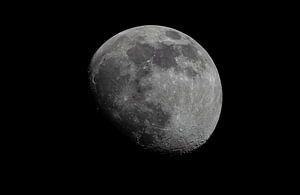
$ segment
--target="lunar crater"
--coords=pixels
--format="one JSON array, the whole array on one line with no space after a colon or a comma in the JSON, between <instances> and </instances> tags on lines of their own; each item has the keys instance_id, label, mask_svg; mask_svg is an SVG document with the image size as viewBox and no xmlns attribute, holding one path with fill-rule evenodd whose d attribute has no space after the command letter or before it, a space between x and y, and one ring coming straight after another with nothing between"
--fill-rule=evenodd
<instances>
[{"instance_id":1,"label":"lunar crater","mask_svg":"<svg viewBox=\"0 0 300 195\"><path fill-rule=\"evenodd\" d=\"M171 38L172 39L177 40L181 39L181 37L179 33L173 30L167 30L165 33L167 37Z\"/></svg>"}]
</instances>

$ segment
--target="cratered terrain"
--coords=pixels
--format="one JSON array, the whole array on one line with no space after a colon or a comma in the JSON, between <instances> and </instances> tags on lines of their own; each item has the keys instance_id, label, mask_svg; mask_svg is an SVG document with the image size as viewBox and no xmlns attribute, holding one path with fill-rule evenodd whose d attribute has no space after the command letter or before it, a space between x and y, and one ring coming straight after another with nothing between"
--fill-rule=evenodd
<instances>
[{"instance_id":1,"label":"cratered terrain","mask_svg":"<svg viewBox=\"0 0 300 195\"><path fill-rule=\"evenodd\" d=\"M214 130L219 119L222 103L222 90L219 75L215 65L208 53L193 39L187 35L174 29L161 26L148 25L128 29L114 36L104 43L93 56L90 67L90 75L91 85L98 103L116 125L140 147L154 151L172 153L186 153L194 150L206 142Z\"/></svg>"}]
</instances>

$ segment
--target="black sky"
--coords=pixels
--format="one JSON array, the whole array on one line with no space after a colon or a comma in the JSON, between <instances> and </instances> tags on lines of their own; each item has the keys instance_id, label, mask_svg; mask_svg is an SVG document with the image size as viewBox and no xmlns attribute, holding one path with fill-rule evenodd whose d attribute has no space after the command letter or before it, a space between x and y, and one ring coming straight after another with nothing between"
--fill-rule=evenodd
<instances>
[{"instance_id":1,"label":"black sky","mask_svg":"<svg viewBox=\"0 0 300 195\"><path fill-rule=\"evenodd\" d=\"M23 157L29 160L33 158L39 159L36 166L47 167L47 171L75 175L83 175L93 177L108 176L124 177L129 174L138 177L160 175L171 175L182 178L194 175L203 175L211 171L225 175L233 174L239 177L247 174L252 175L262 169L271 174L270 163L280 151L280 146L274 150L274 140L272 133L275 129L271 123L277 122L271 115L279 108L269 96L280 84L274 72L277 68L271 59L274 55L269 48L274 48L274 27L280 22L281 18L269 11L270 7L242 5L227 5L227 9L212 7L202 7L195 4L171 5L165 6L154 4L148 6L116 4L115 6L100 3L85 6L77 5L42 5L27 15L14 20L11 24L15 28L16 40L22 41L23 48L22 59L30 58L25 68L35 77L27 75L26 88L21 88L18 93L24 95L27 103L22 110L24 124L31 126L30 130L20 132L19 138L27 137L25 148L19 150L20 154L27 153ZM100 46L111 37L122 31L140 25L161 25L176 29L195 39L210 55L218 69L223 90L223 102L221 114L217 127L211 137L199 150L184 156L167 156L143 152L125 139L97 108L89 83L88 70L91 58ZM25 85L22 81L19 85Z\"/></svg>"}]
</instances>

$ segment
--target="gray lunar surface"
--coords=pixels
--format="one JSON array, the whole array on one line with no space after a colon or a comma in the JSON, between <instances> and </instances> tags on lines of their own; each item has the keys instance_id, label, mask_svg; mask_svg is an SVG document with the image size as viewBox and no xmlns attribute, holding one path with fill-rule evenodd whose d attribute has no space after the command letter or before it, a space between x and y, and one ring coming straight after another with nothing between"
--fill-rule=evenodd
<instances>
[{"instance_id":1,"label":"gray lunar surface","mask_svg":"<svg viewBox=\"0 0 300 195\"><path fill-rule=\"evenodd\" d=\"M222 90L219 75L215 65L209 55L195 40L183 33L171 28L160 26L149 25L132 28L115 35L103 44L94 55L90 67L90 74L91 84L99 104L120 128L127 135L136 143L143 148L153 151L177 153L185 153L193 151L204 143L213 132L219 119L222 103Z\"/></svg>"}]
</instances>

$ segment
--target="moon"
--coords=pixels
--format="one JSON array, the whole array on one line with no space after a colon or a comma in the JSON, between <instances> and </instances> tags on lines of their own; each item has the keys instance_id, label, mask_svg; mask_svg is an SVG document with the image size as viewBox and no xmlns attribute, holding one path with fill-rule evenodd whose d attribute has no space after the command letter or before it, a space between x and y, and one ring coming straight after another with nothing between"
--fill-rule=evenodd
<instances>
[{"instance_id":1,"label":"moon","mask_svg":"<svg viewBox=\"0 0 300 195\"><path fill-rule=\"evenodd\" d=\"M222 104L222 90L220 78L215 64L205 49L191 37L177 30L168 27L152 25L145 25L132 28L119 33L108 40L98 49L91 60L90 69L90 83L98 103L105 112L132 141L146 150L170 153L190 153L205 143L214 131L220 116Z\"/></svg>"}]
</instances>

